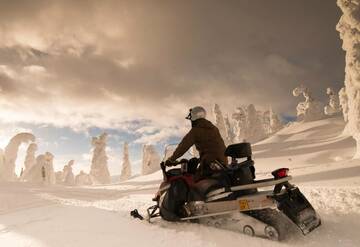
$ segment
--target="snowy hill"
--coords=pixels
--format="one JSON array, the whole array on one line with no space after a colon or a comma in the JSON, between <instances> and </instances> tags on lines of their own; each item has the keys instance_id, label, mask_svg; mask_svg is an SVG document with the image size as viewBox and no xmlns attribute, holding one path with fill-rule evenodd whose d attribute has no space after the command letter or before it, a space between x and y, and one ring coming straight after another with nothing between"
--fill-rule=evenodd
<instances>
[{"instance_id":1,"label":"snowy hill","mask_svg":"<svg viewBox=\"0 0 360 247\"><path fill-rule=\"evenodd\" d=\"M125 182L104 186L82 187L45 186L20 183L4 183L0 185L0 246L118 246L143 246L147 245L158 246L237 246L241 245L254 246L360 246L360 237L358 233L360 226L360 160L350 160L355 151L355 141L341 134L345 124L340 117L305 123L292 123L273 136L254 145L254 157L258 177L267 177L274 168L289 167L295 182L305 194L321 216L323 225L306 237L298 235L284 243L277 243L262 239L248 237L242 234L190 223L172 223L160 221L150 224L130 218L129 211L137 207L142 212L152 204L151 199L161 179L161 173L157 172L149 175L135 177Z\"/></svg>"},{"instance_id":2,"label":"snowy hill","mask_svg":"<svg viewBox=\"0 0 360 247\"><path fill-rule=\"evenodd\" d=\"M303 182L310 181L319 181L321 177L325 180L336 179L350 179L357 183L357 179L351 179L352 178L360 174L353 171L360 171L359 164L359 160L350 160L355 152L355 142L353 138L343 135L344 123L342 118L338 117L310 122L300 123L291 123L286 127L273 136L267 139L253 145L254 155L257 170L259 174L265 173L277 168L280 166L285 167L289 167L293 175L298 176L303 175L295 180ZM312 174L307 176L305 174ZM313 176L318 175L318 177Z\"/></svg>"}]
</instances>

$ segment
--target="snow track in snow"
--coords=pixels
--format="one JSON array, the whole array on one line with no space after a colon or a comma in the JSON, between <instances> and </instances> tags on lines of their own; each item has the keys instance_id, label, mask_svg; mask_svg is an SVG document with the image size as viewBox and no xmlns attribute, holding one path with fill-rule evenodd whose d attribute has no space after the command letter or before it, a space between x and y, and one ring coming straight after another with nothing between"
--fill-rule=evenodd
<instances>
[{"instance_id":1,"label":"snow track in snow","mask_svg":"<svg viewBox=\"0 0 360 247\"><path fill-rule=\"evenodd\" d=\"M153 225L146 222L141 222L147 230L158 228L159 234L167 236L174 230L189 238L189 230L191 233L191 238L198 239L195 245L202 244L220 246L223 241L225 246L238 246L239 242L249 244L252 246L352 246L360 246L360 237L357 230L360 226L360 187L350 187L332 188L320 187L312 188L304 186L302 190L321 216L323 225L307 236L302 236L299 232L283 243L277 243L266 240L254 238L250 238L239 233L214 228L196 224L184 223L172 223L163 221L158 218ZM92 207L104 210L115 212L118 217L129 222L129 227L133 227L132 224L138 224L139 220L133 219L129 216L130 210L137 208L141 213L145 213L146 208L152 205L152 194L147 194L129 195L119 199L113 200L86 201L74 199L67 199L61 198L47 194L41 194L42 197L55 202L69 206L86 207ZM221 241L212 237L205 241L199 241L198 237L203 238L206 231L213 236L217 235L224 239ZM167 242L172 240L165 237L163 241Z\"/></svg>"},{"instance_id":2,"label":"snow track in snow","mask_svg":"<svg viewBox=\"0 0 360 247\"><path fill-rule=\"evenodd\" d=\"M316 210L322 214L335 214L339 215L358 214L360 220L360 187L346 187L336 188L332 187L328 188L321 187L317 188L306 188L302 189L303 193L305 194L308 199L316 209Z\"/></svg>"}]
</instances>

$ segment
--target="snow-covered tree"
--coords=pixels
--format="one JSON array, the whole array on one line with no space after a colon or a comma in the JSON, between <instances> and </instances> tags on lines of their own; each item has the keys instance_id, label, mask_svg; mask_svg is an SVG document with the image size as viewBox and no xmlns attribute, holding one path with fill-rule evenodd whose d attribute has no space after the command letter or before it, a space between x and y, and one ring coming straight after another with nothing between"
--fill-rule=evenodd
<instances>
[{"instance_id":1,"label":"snow-covered tree","mask_svg":"<svg viewBox=\"0 0 360 247\"><path fill-rule=\"evenodd\" d=\"M22 180L28 182L44 182L44 180L42 172L42 167L46 166L45 165L45 155L43 154L36 156L36 163L27 171L29 172L24 173L23 176Z\"/></svg>"},{"instance_id":2,"label":"snow-covered tree","mask_svg":"<svg viewBox=\"0 0 360 247\"><path fill-rule=\"evenodd\" d=\"M317 101L313 98L311 93L309 89L303 85L301 85L293 90L293 94L296 98L297 97L301 95L305 98L305 102L300 102L297 106L297 115L298 121L313 121L321 119L324 117L323 106L321 102Z\"/></svg>"},{"instance_id":3,"label":"snow-covered tree","mask_svg":"<svg viewBox=\"0 0 360 247\"><path fill-rule=\"evenodd\" d=\"M58 184L62 184L64 179L63 172L64 171L59 171L55 172L55 183Z\"/></svg>"},{"instance_id":4,"label":"snow-covered tree","mask_svg":"<svg viewBox=\"0 0 360 247\"><path fill-rule=\"evenodd\" d=\"M232 114L232 119L233 119L235 123L234 128L235 139L234 142L238 143L243 142L244 138L245 140L246 124L246 113L242 107L237 107L235 113Z\"/></svg>"},{"instance_id":5,"label":"snow-covered tree","mask_svg":"<svg viewBox=\"0 0 360 247\"><path fill-rule=\"evenodd\" d=\"M123 154L122 168L120 178L121 182L122 181L128 180L131 176L131 165L129 157L129 153L128 144L127 142L124 143Z\"/></svg>"},{"instance_id":6,"label":"snow-covered tree","mask_svg":"<svg viewBox=\"0 0 360 247\"><path fill-rule=\"evenodd\" d=\"M254 105L252 104L251 104L247 106L246 113L246 125L245 140L252 143L260 140L265 138L266 136L265 130L264 130L261 118L259 118L259 115Z\"/></svg>"},{"instance_id":7,"label":"snow-covered tree","mask_svg":"<svg viewBox=\"0 0 360 247\"><path fill-rule=\"evenodd\" d=\"M34 164L35 166L36 161L35 152L37 151L37 147L38 148L36 143L31 143L28 147L26 153L26 155L24 163L25 170L28 169L30 169Z\"/></svg>"},{"instance_id":8,"label":"snow-covered tree","mask_svg":"<svg viewBox=\"0 0 360 247\"><path fill-rule=\"evenodd\" d=\"M332 88L327 88L327 90L326 92L329 97L329 102L324 108L324 113L329 116L332 116L337 114L340 113L341 109L340 107L339 98L337 94L336 94Z\"/></svg>"},{"instance_id":9,"label":"snow-covered tree","mask_svg":"<svg viewBox=\"0 0 360 247\"><path fill-rule=\"evenodd\" d=\"M42 182L46 184L55 184L55 174L53 164L53 160L54 156L51 153L47 152L44 154L40 154L42 155L37 156L35 165L32 166L27 174L23 176L23 180L29 182Z\"/></svg>"},{"instance_id":10,"label":"snow-covered tree","mask_svg":"<svg viewBox=\"0 0 360 247\"><path fill-rule=\"evenodd\" d=\"M273 111L272 107L271 106L269 111L270 125L270 134L276 133L278 131L283 127L283 124L279 119L278 115Z\"/></svg>"},{"instance_id":11,"label":"snow-covered tree","mask_svg":"<svg viewBox=\"0 0 360 247\"><path fill-rule=\"evenodd\" d=\"M5 164L5 157L4 152L0 147L0 172L2 171ZM2 177L0 174L0 182L2 178Z\"/></svg>"},{"instance_id":12,"label":"snow-covered tree","mask_svg":"<svg viewBox=\"0 0 360 247\"><path fill-rule=\"evenodd\" d=\"M55 174L53 164L54 155L52 153L48 152L47 151L44 155L44 162L43 166L45 169L45 180L47 184L55 184Z\"/></svg>"},{"instance_id":13,"label":"snow-covered tree","mask_svg":"<svg viewBox=\"0 0 360 247\"><path fill-rule=\"evenodd\" d=\"M224 118L225 126L226 130L227 142L226 140L227 145L232 144L235 142L236 135L235 135L233 126L232 125L228 116L226 115Z\"/></svg>"},{"instance_id":14,"label":"snow-covered tree","mask_svg":"<svg viewBox=\"0 0 360 247\"><path fill-rule=\"evenodd\" d=\"M87 185L91 185L92 183L91 179L89 174L85 173L82 169L79 174L75 177L75 184L79 186Z\"/></svg>"},{"instance_id":15,"label":"snow-covered tree","mask_svg":"<svg viewBox=\"0 0 360 247\"><path fill-rule=\"evenodd\" d=\"M107 184L111 183L111 179L107 163L108 158L106 153L106 149L107 135L105 132L98 137L92 137L93 154L91 167L90 171L90 175L92 180L94 184Z\"/></svg>"},{"instance_id":16,"label":"snow-covered tree","mask_svg":"<svg viewBox=\"0 0 360 247\"><path fill-rule=\"evenodd\" d=\"M266 135L270 135L271 134L270 119L270 111L269 110L262 112L258 112L259 117L262 119L262 123L263 127L264 130Z\"/></svg>"},{"instance_id":17,"label":"snow-covered tree","mask_svg":"<svg viewBox=\"0 0 360 247\"><path fill-rule=\"evenodd\" d=\"M174 152L176 148L176 145L172 144L168 145L165 147L163 161L165 161L171 157Z\"/></svg>"},{"instance_id":18,"label":"snow-covered tree","mask_svg":"<svg viewBox=\"0 0 360 247\"><path fill-rule=\"evenodd\" d=\"M145 175L150 174L160 169L160 157L155 148L153 145L144 145L143 150L142 170L142 175Z\"/></svg>"},{"instance_id":19,"label":"snow-covered tree","mask_svg":"<svg viewBox=\"0 0 360 247\"><path fill-rule=\"evenodd\" d=\"M63 178L64 176L63 184L70 186L76 185L75 184L75 178L73 172L72 167L74 164L74 160L70 160L67 165L64 166L63 171Z\"/></svg>"},{"instance_id":20,"label":"snow-covered tree","mask_svg":"<svg viewBox=\"0 0 360 247\"><path fill-rule=\"evenodd\" d=\"M200 156L199 151L197 150L195 145L193 145L190 151L190 152L193 158L194 157L199 158Z\"/></svg>"},{"instance_id":21,"label":"snow-covered tree","mask_svg":"<svg viewBox=\"0 0 360 247\"><path fill-rule=\"evenodd\" d=\"M227 134L225 122L222 112L219 105L218 104L214 104L213 112L215 117L215 126L218 128L221 135L224 141L227 142Z\"/></svg>"},{"instance_id":22,"label":"snow-covered tree","mask_svg":"<svg viewBox=\"0 0 360 247\"><path fill-rule=\"evenodd\" d=\"M347 122L348 122L348 115L349 109L348 102L348 98L344 87L342 88L341 88L338 94L339 94L339 101L343 115L344 121Z\"/></svg>"},{"instance_id":23,"label":"snow-covered tree","mask_svg":"<svg viewBox=\"0 0 360 247\"><path fill-rule=\"evenodd\" d=\"M340 38L344 41L342 47L346 52L345 63L346 61L345 72L345 91L347 98L348 111L347 116L347 120L348 120L346 128L349 134L351 134L356 141L357 145L357 150L353 158L360 158L360 0L338 0L337 3L343 13L336 27L340 34Z\"/></svg>"},{"instance_id":24,"label":"snow-covered tree","mask_svg":"<svg viewBox=\"0 0 360 247\"><path fill-rule=\"evenodd\" d=\"M32 166L33 167L36 163L35 151L36 153L37 149L38 148L36 143L31 143L28 147L26 153L24 164L25 170L24 170L22 175L21 176L21 180L23 180L23 179L30 170Z\"/></svg>"},{"instance_id":25,"label":"snow-covered tree","mask_svg":"<svg viewBox=\"0 0 360 247\"><path fill-rule=\"evenodd\" d=\"M8 181L12 181L16 179L15 168L15 163L16 161L19 148L22 143L34 142L35 141L35 137L33 134L29 133L21 133L14 136L6 147L4 153L4 162L2 166L0 168L0 180Z\"/></svg>"}]
</instances>

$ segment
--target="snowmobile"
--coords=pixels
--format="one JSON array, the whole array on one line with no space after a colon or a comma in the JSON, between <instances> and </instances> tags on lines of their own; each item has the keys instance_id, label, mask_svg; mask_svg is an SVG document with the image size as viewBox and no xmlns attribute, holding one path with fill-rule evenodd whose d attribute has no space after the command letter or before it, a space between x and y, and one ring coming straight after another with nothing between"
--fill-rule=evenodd
<instances>
[{"instance_id":1,"label":"snowmobile","mask_svg":"<svg viewBox=\"0 0 360 247\"><path fill-rule=\"evenodd\" d=\"M148 209L146 217L141 216L136 209L130 213L133 217L150 221L156 217L161 217L166 220L173 221L186 221L203 223L209 225L242 232L248 235L261 237L279 241L286 238L290 229L299 228L304 235L309 233L321 225L321 219L309 202L296 186L290 183L291 178L288 174L289 168L281 168L272 172L272 178L260 180L255 180L255 170L250 143L240 143L228 146L225 152L226 156L231 158L231 164L224 166L218 162L212 163L212 169L218 170L214 176L195 182L194 176L198 162L196 158L188 160L183 159L167 166L163 162L160 164L164 178L153 200L157 203ZM182 166L179 168L172 168L178 165ZM238 159L245 159L240 163Z\"/></svg>"}]
</instances>

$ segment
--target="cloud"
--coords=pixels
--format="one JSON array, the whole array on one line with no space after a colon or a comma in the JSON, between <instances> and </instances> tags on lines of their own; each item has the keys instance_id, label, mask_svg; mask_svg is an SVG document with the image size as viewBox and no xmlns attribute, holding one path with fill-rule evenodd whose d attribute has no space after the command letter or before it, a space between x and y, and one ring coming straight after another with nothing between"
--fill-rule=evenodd
<instances>
[{"instance_id":1,"label":"cloud","mask_svg":"<svg viewBox=\"0 0 360 247\"><path fill-rule=\"evenodd\" d=\"M295 114L296 99L291 96L291 90L301 82L309 83L313 90L319 92L332 84L341 85L342 73L336 69L342 61L342 53L335 50L338 41L336 32L330 21L337 18L336 6L321 4L324 13L317 12L312 1L293 4L282 1L275 3L246 3L241 1L228 3L213 1L207 2L205 10L203 1L195 1L190 4L172 1L156 4L145 1L2 1L0 7L0 120L6 122L26 122L38 124L50 124L61 127L68 126L76 130L85 130L90 127L125 129L141 135L137 141L141 143L160 141L182 133L180 127L185 125L184 116L192 105L203 105L210 111L213 103L218 102L226 112L232 111L236 105L253 103L265 107L271 104L280 113ZM307 18L299 21L302 16L298 9L306 10Z\"/></svg>"},{"instance_id":2,"label":"cloud","mask_svg":"<svg viewBox=\"0 0 360 247\"><path fill-rule=\"evenodd\" d=\"M169 141L172 138L180 137L184 135L186 133L186 129L184 128L171 127L167 128L159 129L153 132L143 132L141 136L137 139L136 138L135 143L146 144L155 144Z\"/></svg>"}]
</instances>

